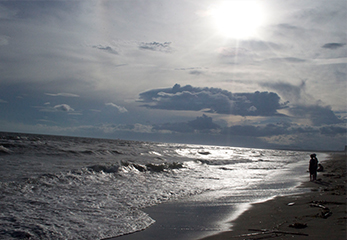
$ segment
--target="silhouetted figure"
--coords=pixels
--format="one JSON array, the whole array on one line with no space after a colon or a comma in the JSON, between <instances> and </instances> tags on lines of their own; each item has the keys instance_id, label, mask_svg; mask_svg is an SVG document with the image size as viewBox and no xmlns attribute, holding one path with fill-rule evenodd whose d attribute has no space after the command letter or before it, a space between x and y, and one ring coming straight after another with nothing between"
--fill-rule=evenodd
<instances>
[{"instance_id":1,"label":"silhouetted figure","mask_svg":"<svg viewBox=\"0 0 347 240\"><path fill-rule=\"evenodd\" d=\"M320 164L318 164L317 172L323 172L324 171L324 167Z\"/></svg>"},{"instance_id":2,"label":"silhouetted figure","mask_svg":"<svg viewBox=\"0 0 347 240\"><path fill-rule=\"evenodd\" d=\"M316 157L316 154L311 154L310 156L311 158L309 162L310 181L315 181L317 177L318 160Z\"/></svg>"}]
</instances>

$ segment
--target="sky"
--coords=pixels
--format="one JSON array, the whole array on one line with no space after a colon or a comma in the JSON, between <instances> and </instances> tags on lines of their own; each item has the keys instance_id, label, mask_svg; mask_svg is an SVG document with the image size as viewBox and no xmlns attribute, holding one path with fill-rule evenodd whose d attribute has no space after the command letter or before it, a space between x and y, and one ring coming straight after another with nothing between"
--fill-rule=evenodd
<instances>
[{"instance_id":1,"label":"sky","mask_svg":"<svg viewBox=\"0 0 347 240\"><path fill-rule=\"evenodd\" d=\"M313 150L343 150L347 144L347 91L346 82L347 47L346 0L245 0L241 1L197 0L124 0L6 1L2 0L0 7L0 131L165 142L222 145L241 147Z\"/></svg>"}]
</instances>

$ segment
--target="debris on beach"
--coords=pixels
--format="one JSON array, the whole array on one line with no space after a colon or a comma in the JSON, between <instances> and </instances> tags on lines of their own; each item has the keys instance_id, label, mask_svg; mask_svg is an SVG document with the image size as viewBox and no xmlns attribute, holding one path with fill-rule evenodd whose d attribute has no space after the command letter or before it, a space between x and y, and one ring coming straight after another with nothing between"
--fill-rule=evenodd
<instances>
[{"instance_id":1,"label":"debris on beach","mask_svg":"<svg viewBox=\"0 0 347 240\"><path fill-rule=\"evenodd\" d=\"M260 229L247 229L253 233L244 234L237 236L240 237L250 237L260 235L269 235L275 237L283 235L292 235L305 236L309 236L309 235L305 233L295 232L282 231L278 230ZM259 239L261 238L257 238L255 239ZM263 236L262 238L264 238Z\"/></svg>"},{"instance_id":2,"label":"debris on beach","mask_svg":"<svg viewBox=\"0 0 347 240\"><path fill-rule=\"evenodd\" d=\"M312 207L316 207L321 208L321 212L322 213L318 214L318 216L326 219L327 218L332 215L332 213L329 208L321 204L317 203L311 203L310 206Z\"/></svg>"},{"instance_id":3,"label":"debris on beach","mask_svg":"<svg viewBox=\"0 0 347 240\"><path fill-rule=\"evenodd\" d=\"M291 224L290 223L289 227L298 229L302 229L307 227L307 224L305 223L297 223L299 222Z\"/></svg>"}]
</instances>

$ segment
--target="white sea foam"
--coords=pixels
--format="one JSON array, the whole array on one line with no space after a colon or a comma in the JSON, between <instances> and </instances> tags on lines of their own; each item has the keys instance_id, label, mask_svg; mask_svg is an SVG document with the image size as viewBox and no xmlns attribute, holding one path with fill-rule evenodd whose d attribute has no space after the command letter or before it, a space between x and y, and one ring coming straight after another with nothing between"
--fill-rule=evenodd
<instances>
[{"instance_id":1,"label":"white sea foam","mask_svg":"<svg viewBox=\"0 0 347 240\"><path fill-rule=\"evenodd\" d=\"M0 144L7 152L0 156L1 165L0 206L2 210L0 214L0 239L21 239L27 237L34 239L98 239L130 233L146 228L155 221L142 210L143 208L187 196L200 196L200 194L210 192L209 196L236 203L255 201L281 194L288 194L297 191L295 187L305 173L307 153L301 152L197 145L145 143L139 142L29 135L3 135Z\"/></svg>"}]
</instances>

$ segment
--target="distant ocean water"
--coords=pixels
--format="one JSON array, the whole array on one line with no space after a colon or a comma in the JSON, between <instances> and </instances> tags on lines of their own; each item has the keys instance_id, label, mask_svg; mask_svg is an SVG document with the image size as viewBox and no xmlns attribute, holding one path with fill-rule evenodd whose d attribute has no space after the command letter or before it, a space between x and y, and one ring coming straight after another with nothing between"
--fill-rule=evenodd
<instances>
[{"instance_id":1,"label":"distant ocean water","mask_svg":"<svg viewBox=\"0 0 347 240\"><path fill-rule=\"evenodd\" d=\"M306 174L309 153L305 152L198 145L159 143L53 136L6 133L0 133L0 239L100 239L115 236L119 236L144 229L150 226L155 220L142 211L143 208L159 204L167 201L214 191L216 198L228 196L235 204L258 201L278 195L291 194L300 191L296 187Z\"/></svg>"}]
</instances>

